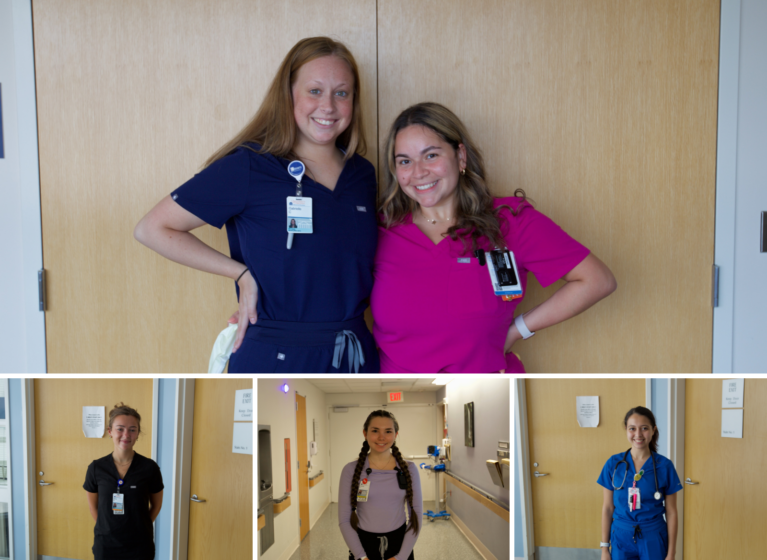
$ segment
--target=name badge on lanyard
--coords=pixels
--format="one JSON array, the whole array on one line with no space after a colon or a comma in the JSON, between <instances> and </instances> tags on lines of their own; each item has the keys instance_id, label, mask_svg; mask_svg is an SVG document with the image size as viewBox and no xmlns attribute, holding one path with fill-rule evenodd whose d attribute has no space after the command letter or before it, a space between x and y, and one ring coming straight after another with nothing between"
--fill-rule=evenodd
<instances>
[{"instance_id":1,"label":"name badge on lanyard","mask_svg":"<svg viewBox=\"0 0 767 560\"><path fill-rule=\"evenodd\" d=\"M363 478L360 482L357 494L357 502L366 502L369 496L371 483L368 478Z\"/></svg>"},{"instance_id":2,"label":"name badge on lanyard","mask_svg":"<svg viewBox=\"0 0 767 560\"><path fill-rule=\"evenodd\" d=\"M510 301L523 297L522 285L521 284L514 255L511 251L504 249L496 249L486 253L487 259L488 269L495 295L501 296L504 301Z\"/></svg>"},{"instance_id":3,"label":"name badge on lanyard","mask_svg":"<svg viewBox=\"0 0 767 560\"><path fill-rule=\"evenodd\" d=\"M288 235L287 248L291 250L294 234L299 233L313 233L312 200L310 197L303 197L301 180L305 172L305 166L300 160L294 160L288 164L288 173L297 181L296 192L296 196L291 196L287 197L287 229Z\"/></svg>"},{"instance_id":4,"label":"name badge on lanyard","mask_svg":"<svg viewBox=\"0 0 767 560\"><path fill-rule=\"evenodd\" d=\"M118 481L118 488L116 493L113 493L112 507L114 515L124 515L124 495L120 491L124 480L120 479Z\"/></svg>"}]
</instances>

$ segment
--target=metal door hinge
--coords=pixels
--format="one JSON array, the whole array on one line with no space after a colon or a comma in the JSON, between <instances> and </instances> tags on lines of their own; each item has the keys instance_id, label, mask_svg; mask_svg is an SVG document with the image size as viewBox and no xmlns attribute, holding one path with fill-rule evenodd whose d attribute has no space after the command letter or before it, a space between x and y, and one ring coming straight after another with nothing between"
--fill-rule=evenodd
<instances>
[{"instance_id":1,"label":"metal door hinge","mask_svg":"<svg viewBox=\"0 0 767 560\"><path fill-rule=\"evenodd\" d=\"M713 264L712 271L712 307L718 307L719 299L719 266Z\"/></svg>"},{"instance_id":2,"label":"metal door hinge","mask_svg":"<svg viewBox=\"0 0 767 560\"><path fill-rule=\"evenodd\" d=\"M46 311L46 294L45 273L45 269L38 270L38 284L39 306L39 311Z\"/></svg>"}]
</instances>

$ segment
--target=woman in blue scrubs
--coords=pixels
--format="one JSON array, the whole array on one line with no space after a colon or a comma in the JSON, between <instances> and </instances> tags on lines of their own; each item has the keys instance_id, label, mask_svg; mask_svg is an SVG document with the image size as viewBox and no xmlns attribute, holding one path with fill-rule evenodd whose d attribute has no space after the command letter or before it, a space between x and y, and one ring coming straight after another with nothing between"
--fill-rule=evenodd
<instances>
[{"instance_id":1,"label":"woman in blue scrubs","mask_svg":"<svg viewBox=\"0 0 767 560\"><path fill-rule=\"evenodd\" d=\"M604 488L602 515L601 560L674 560L675 556L678 522L676 493L682 490L682 485L671 461L657 453L658 431L653 413L649 409L639 406L628 411L624 419L627 438L631 446L629 450L614 455L608 459L597 482Z\"/></svg>"},{"instance_id":2,"label":"woman in blue scrubs","mask_svg":"<svg viewBox=\"0 0 767 560\"><path fill-rule=\"evenodd\" d=\"M379 372L379 362L374 340L363 318L373 284L373 260L377 244L376 203L376 181L374 168L364 157L365 145L360 104L360 82L356 62L345 46L324 36L300 40L284 59L258 112L248 125L209 159L204 169L153 208L136 227L135 238L163 256L179 263L236 280L239 299L239 331L229 365L229 373L354 372ZM231 258L200 242L190 231L207 223L220 228L226 225ZM311 233L290 232L289 206L294 197L311 200ZM306 169L303 178L288 170L289 162L300 159ZM306 218L297 219L305 231Z\"/></svg>"}]
</instances>

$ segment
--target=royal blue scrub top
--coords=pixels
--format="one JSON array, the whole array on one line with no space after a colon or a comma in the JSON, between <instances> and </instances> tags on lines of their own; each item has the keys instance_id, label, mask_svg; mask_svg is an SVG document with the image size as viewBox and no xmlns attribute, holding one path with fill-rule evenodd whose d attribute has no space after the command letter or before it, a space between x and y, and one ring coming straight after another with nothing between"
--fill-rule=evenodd
<instances>
[{"instance_id":1,"label":"royal blue scrub top","mask_svg":"<svg viewBox=\"0 0 767 560\"><path fill-rule=\"evenodd\" d=\"M373 282L373 265L378 235L375 209L377 192L375 172L373 165L356 153L348 159L333 191L305 176L302 180L303 196L312 198L313 214L313 234L295 234L291 250L287 250L287 197L296 195L296 180L287 173L288 160L242 147L207 167L173 192L171 196L178 204L210 225L220 228L226 224L231 257L249 267L258 285L257 319L304 324L337 323L361 317L368 306ZM314 365L304 360L301 364L302 371L312 371ZM323 371L323 365L316 364L317 371Z\"/></svg>"},{"instance_id":2,"label":"royal blue scrub top","mask_svg":"<svg viewBox=\"0 0 767 560\"><path fill-rule=\"evenodd\" d=\"M682 490L682 485L672 462L664 456L654 453L657 469L658 489L662 495L660 501L653 498L656 491L652 459L648 458L641 468L645 472L637 485L640 489L641 503L641 508L633 512L629 512L628 501L628 488L633 486L633 478L636 473L630 452L625 463L618 464L623 458L625 451L610 457L604 466L597 482L605 488L614 492L613 497L614 508L613 518L630 523L649 523L662 521L665 513L664 497ZM621 486L626 462L629 468L622 490L615 490L612 483L614 468L618 465L615 475L615 487Z\"/></svg>"}]
</instances>

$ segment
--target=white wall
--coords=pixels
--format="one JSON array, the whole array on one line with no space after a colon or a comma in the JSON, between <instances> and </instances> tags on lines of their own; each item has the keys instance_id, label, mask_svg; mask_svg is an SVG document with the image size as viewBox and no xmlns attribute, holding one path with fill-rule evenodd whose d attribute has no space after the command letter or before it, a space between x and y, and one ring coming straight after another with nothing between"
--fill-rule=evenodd
<instances>
[{"instance_id":1,"label":"white wall","mask_svg":"<svg viewBox=\"0 0 767 560\"><path fill-rule=\"evenodd\" d=\"M762 0L742 0L741 9L739 97L738 102L737 169L735 232L735 263L733 349L733 372L760 373L767 371L767 354L764 350L767 310L767 296L765 289L767 274L767 253L759 253L760 213L767 210L767 166L765 162L765 149L767 142L767 69L764 62L764 55L767 51L767 3Z\"/></svg>"},{"instance_id":2,"label":"white wall","mask_svg":"<svg viewBox=\"0 0 767 560\"><path fill-rule=\"evenodd\" d=\"M44 314L38 310L36 272L42 265L35 101L31 14L29 0L0 0L0 83L2 87L3 134L5 157L0 160L0 189L2 196L0 207L0 265L0 354L0 373L45 373L45 350Z\"/></svg>"},{"instance_id":3,"label":"white wall","mask_svg":"<svg viewBox=\"0 0 767 560\"><path fill-rule=\"evenodd\" d=\"M307 446L312 437L312 419L318 419L317 440L319 444L319 453L313 459L313 467L310 476L322 469L326 474L326 479L310 490L310 526L314 524L329 502L329 486L327 482L327 473L329 469L327 416L323 393L303 379L270 379L260 378L258 382L258 424L271 425L271 440L274 497L279 499L284 493L286 488L284 474L284 438L290 438L291 467L291 477L293 489L291 493L291 507L275 516L275 543L262 555L257 544L258 558L265 560L286 560L296 549L300 543L297 462L295 392L306 397L307 421ZM283 393L278 387L287 382L289 386L289 393Z\"/></svg>"}]
</instances>

